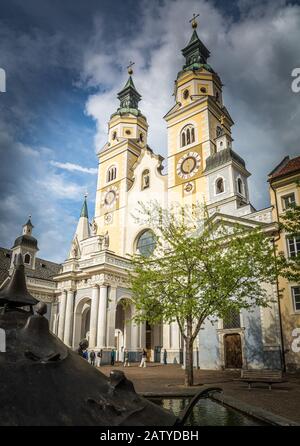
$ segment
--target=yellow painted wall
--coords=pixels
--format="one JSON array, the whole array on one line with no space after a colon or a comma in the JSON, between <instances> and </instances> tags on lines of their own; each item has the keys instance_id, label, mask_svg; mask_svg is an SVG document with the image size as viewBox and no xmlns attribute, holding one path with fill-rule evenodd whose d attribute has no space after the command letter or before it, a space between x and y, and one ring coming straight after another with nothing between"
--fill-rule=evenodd
<instances>
[{"instance_id":1,"label":"yellow painted wall","mask_svg":"<svg viewBox=\"0 0 300 446\"><path fill-rule=\"evenodd\" d=\"M183 73L176 82L176 92L177 108L167 114L165 118L167 122L168 132L168 174L169 202L175 201L185 204L207 201L207 189L206 180L203 175L206 158L215 151L214 139L216 136L216 127L221 125L222 110L218 104L212 104L210 96L214 96L217 90L221 94L221 84L218 76L209 72L204 70L196 72L190 71ZM177 171L178 163L187 152L195 152L199 154L201 158L201 165L198 171L192 177L185 179L180 176ZM185 126L191 123L195 129L195 143L182 147L180 135ZM202 87L206 88L206 93L201 92ZM189 92L188 97L184 97L185 91Z\"/></svg>"},{"instance_id":2,"label":"yellow painted wall","mask_svg":"<svg viewBox=\"0 0 300 446\"><path fill-rule=\"evenodd\" d=\"M300 312L296 312L293 303L291 287L294 286L299 286L300 284L289 282L286 279L279 277L280 301L280 307L282 322L285 355L287 367L291 369L295 367L300 368L300 353L292 352L292 342L296 339L292 335L292 331L296 328L300 328ZM270 192L271 204L274 206L273 211L273 216L274 220L278 220L276 206L278 207L279 221L280 219L280 215L284 212L282 200L282 197L290 193L295 192L296 204L300 206L300 187L297 187L296 181L300 181L300 171L297 175L292 175L288 178L275 181L272 184L276 192L276 197L273 190L270 187ZM288 251L286 238L287 234L283 231L281 231L279 240L277 242L278 251L284 252L287 257Z\"/></svg>"}]
</instances>

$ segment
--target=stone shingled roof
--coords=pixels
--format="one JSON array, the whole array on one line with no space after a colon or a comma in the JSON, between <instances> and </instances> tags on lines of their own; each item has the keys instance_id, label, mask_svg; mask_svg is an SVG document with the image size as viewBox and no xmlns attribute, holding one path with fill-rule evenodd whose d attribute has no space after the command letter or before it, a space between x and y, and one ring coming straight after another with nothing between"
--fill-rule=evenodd
<instances>
[{"instance_id":1,"label":"stone shingled roof","mask_svg":"<svg viewBox=\"0 0 300 446\"><path fill-rule=\"evenodd\" d=\"M45 280L52 280L53 276L57 275L60 269L61 265L47 260L41 259L37 257L36 259L35 270L32 269L25 266L25 273L27 277L31 277L40 279ZM12 250L4 248L0 248L0 285L8 276L8 270L10 266Z\"/></svg>"},{"instance_id":2,"label":"stone shingled roof","mask_svg":"<svg viewBox=\"0 0 300 446\"><path fill-rule=\"evenodd\" d=\"M205 172L209 171L213 169L221 166L232 160L236 161L237 163L241 165L245 168L245 161L231 149L227 148L209 156L206 160L206 167L204 171Z\"/></svg>"},{"instance_id":3,"label":"stone shingled roof","mask_svg":"<svg viewBox=\"0 0 300 446\"><path fill-rule=\"evenodd\" d=\"M300 156L290 159L287 155L273 170L269 175L269 179L272 180L275 178L277 178L291 174L298 171L300 172Z\"/></svg>"}]
</instances>

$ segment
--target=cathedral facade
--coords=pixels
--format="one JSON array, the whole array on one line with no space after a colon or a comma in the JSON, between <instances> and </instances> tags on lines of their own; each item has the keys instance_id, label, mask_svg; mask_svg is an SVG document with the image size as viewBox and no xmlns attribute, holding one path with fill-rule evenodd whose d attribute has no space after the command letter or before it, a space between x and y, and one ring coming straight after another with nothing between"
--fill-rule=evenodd
<instances>
[{"instance_id":1,"label":"cathedral facade","mask_svg":"<svg viewBox=\"0 0 300 446\"><path fill-rule=\"evenodd\" d=\"M53 304L52 330L68 345L76 349L81 339L88 338L89 348L96 351L102 349L104 362L108 362L111 350L116 349L117 360L121 360L124 349L128 349L131 361L139 360L142 349L146 348L151 361L159 362L166 358L168 363L182 363L184 346L177 323L151 326L147 323L137 324L132 319L135 311L127 276L130 265L130 255L136 252L146 255L155 248L153 234L149 228L136 222L134 215L139 201L146 202L156 200L163 208L173 203L187 204L206 203L213 218L221 218L229 224L238 223L252 228L260 225L271 237L276 231L276 225L272 218L272 207L258 211L251 206L247 181L250 174L243 159L233 150L231 132L233 121L223 102L221 79L208 63L209 51L199 38L194 21L192 37L182 52L185 62L175 81L175 104L164 118L167 124L168 142L168 174L163 173L162 156L154 152L147 143L148 135L147 119L139 109L141 97L134 84L130 67L128 81L118 95L120 105L108 123L108 141L98 153L99 165L95 212L90 224L85 198L76 231L68 257L55 279L57 283L57 303ZM194 343L195 365L208 369L262 367L281 368L281 347L277 289L269 288L270 306L266 308L254 308L251 312L244 310L214 324L207 322Z\"/></svg>"}]
</instances>

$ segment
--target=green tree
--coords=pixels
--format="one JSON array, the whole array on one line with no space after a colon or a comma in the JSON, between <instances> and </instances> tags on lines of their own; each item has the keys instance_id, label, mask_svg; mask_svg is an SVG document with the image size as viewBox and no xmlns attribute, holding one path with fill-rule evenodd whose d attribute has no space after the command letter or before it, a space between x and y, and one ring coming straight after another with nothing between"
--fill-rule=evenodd
<instances>
[{"instance_id":1,"label":"green tree","mask_svg":"<svg viewBox=\"0 0 300 446\"><path fill-rule=\"evenodd\" d=\"M207 319L214 320L225 317L232 310L250 309L257 305L266 307L271 300L263 284L276 282L276 265L273 246L269 238L262 230L243 227L237 224L226 224L224 220L209 217L207 209L197 205L190 208L177 206L164 210L156 203L145 205L140 203L139 213L136 219L153 230L156 246L154 251L149 250L148 255L137 254L132 257L133 267L130 278L134 301L136 308L136 321L147 321L151 324L177 322L185 344L185 382L187 386L193 385L193 345L201 327Z\"/></svg>"},{"instance_id":2,"label":"green tree","mask_svg":"<svg viewBox=\"0 0 300 446\"><path fill-rule=\"evenodd\" d=\"M295 237L298 241L298 245L300 245L300 206L292 206L285 211L280 217L280 222L279 226L280 230L284 230L286 235L290 237ZM300 283L300 251L294 255L287 258L284 257L284 253L280 252L281 270L281 275L290 281Z\"/></svg>"}]
</instances>

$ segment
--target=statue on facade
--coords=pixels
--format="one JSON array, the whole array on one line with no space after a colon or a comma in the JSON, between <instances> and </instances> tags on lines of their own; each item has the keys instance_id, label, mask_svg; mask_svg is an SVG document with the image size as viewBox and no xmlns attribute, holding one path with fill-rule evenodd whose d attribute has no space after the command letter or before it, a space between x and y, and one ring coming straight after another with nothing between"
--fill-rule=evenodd
<instances>
[{"instance_id":1,"label":"statue on facade","mask_svg":"<svg viewBox=\"0 0 300 446\"><path fill-rule=\"evenodd\" d=\"M98 225L97 224L95 218L94 218L91 224L91 231L93 236L96 236L97 234Z\"/></svg>"},{"instance_id":2,"label":"statue on facade","mask_svg":"<svg viewBox=\"0 0 300 446\"><path fill-rule=\"evenodd\" d=\"M72 242L71 253L71 258L76 258L78 254L78 248L75 238Z\"/></svg>"},{"instance_id":3,"label":"statue on facade","mask_svg":"<svg viewBox=\"0 0 300 446\"><path fill-rule=\"evenodd\" d=\"M103 241L103 245L104 249L108 249L109 247L109 235L107 230L106 233L104 235Z\"/></svg>"}]
</instances>

